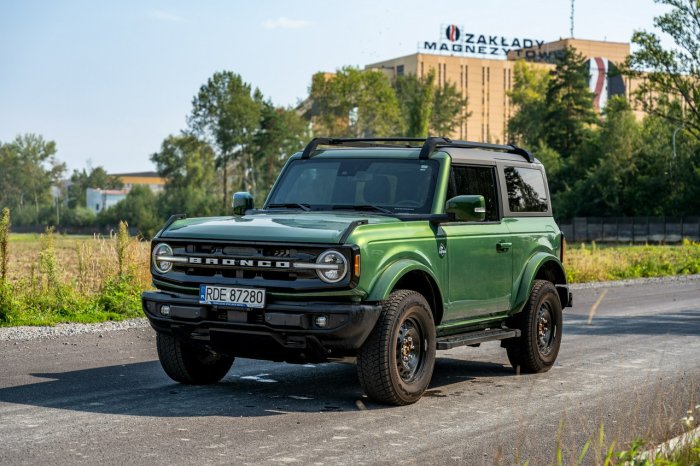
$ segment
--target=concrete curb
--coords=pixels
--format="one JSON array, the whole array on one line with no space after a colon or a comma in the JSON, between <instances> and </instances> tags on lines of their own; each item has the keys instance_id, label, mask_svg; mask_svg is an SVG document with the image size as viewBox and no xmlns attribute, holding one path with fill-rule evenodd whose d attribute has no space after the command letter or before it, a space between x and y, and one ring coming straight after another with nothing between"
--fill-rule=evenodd
<instances>
[{"instance_id":1,"label":"concrete curb","mask_svg":"<svg viewBox=\"0 0 700 466\"><path fill-rule=\"evenodd\" d=\"M683 448L691 444L695 441L700 438L700 425L694 429L681 435L669 440L666 442L654 448L639 455L638 459L643 460L649 460L654 464L658 456L668 457Z\"/></svg>"}]
</instances>

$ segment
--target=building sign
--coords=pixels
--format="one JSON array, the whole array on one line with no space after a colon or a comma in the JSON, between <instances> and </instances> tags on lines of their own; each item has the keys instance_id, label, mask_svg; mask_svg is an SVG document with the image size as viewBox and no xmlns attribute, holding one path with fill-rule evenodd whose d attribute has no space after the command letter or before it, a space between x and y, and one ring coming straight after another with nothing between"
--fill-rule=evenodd
<instances>
[{"instance_id":1,"label":"building sign","mask_svg":"<svg viewBox=\"0 0 700 466\"><path fill-rule=\"evenodd\" d=\"M618 95L625 97L626 91L625 83L619 70L615 65L606 58L598 57L588 59L589 81L589 88L594 94L594 107L596 111L603 112L609 98Z\"/></svg>"},{"instance_id":2,"label":"building sign","mask_svg":"<svg viewBox=\"0 0 700 466\"><path fill-rule=\"evenodd\" d=\"M480 34L468 31L462 26L450 24L441 26L439 40L435 41L423 41L418 47L420 51L431 53L442 53L454 55L479 55L505 57L510 51L522 49L535 49L526 51L522 58L531 59L537 59L537 53L544 43L544 41L530 38L508 37L498 35Z\"/></svg>"}]
</instances>

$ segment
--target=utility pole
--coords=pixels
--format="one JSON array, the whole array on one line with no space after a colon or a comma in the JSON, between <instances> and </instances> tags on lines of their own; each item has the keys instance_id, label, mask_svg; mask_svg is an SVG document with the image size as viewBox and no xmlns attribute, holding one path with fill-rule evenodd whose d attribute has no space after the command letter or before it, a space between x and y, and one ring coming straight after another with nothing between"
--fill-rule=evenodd
<instances>
[{"instance_id":1,"label":"utility pole","mask_svg":"<svg viewBox=\"0 0 700 466\"><path fill-rule=\"evenodd\" d=\"M575 11L574 6L575 0L571 0L571 4L570 23L570 37L573 38L574 36L574 13Z\"/></svg>"}]
</instances>

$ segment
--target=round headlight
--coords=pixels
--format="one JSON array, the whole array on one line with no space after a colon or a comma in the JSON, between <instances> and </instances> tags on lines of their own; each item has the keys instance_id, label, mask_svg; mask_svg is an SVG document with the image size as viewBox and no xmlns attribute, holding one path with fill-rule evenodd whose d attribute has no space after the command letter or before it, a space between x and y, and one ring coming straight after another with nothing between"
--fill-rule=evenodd
<instances>
[{"instance_id":1,"label":"round headlight","mask_svg":"<svg viewBox=\"0 0 700 466\"><path fill-rule=\"evenodd\" d=\"M161 258L168 257L173 257L173 250L168 244L162 243L155 246L153 250L152 256L153 260L153 264L157 271L161 273L166 273L170 271L174 264L170 261Z\"/></svg>"},{"instance_id":2,"label":"round headlight","mask_svg":"<svg viewBox=\"0 0 700 466\"><path fill-rule=\"evenodd\" d=\"M316 262L320 266L317 270L318 277L323 281L329 283L336 283L342 280L346 275L348 271L348 266L346 258L340 253L334 250L330 250L322 253L318 258Z\"/></svg>"}]
</instances>

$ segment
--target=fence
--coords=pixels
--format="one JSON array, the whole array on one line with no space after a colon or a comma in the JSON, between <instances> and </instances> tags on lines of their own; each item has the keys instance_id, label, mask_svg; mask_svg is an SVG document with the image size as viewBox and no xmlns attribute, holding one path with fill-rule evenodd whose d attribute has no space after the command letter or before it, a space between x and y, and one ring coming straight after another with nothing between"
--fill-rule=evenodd
<instances>
[{"instance_id":1,"label":"fence","mask_svg":"<svg viewBox=\"0 0 700 466\"><path fill-rule=\"evenodd\" d=\"M581 242L623 242L628 243L632 242L649 243L677 243L686 238L693 241L700 241L700 217L605 217L576 217L571 222L559 224L568 241Z\"/></svg>"}]
</instances>

